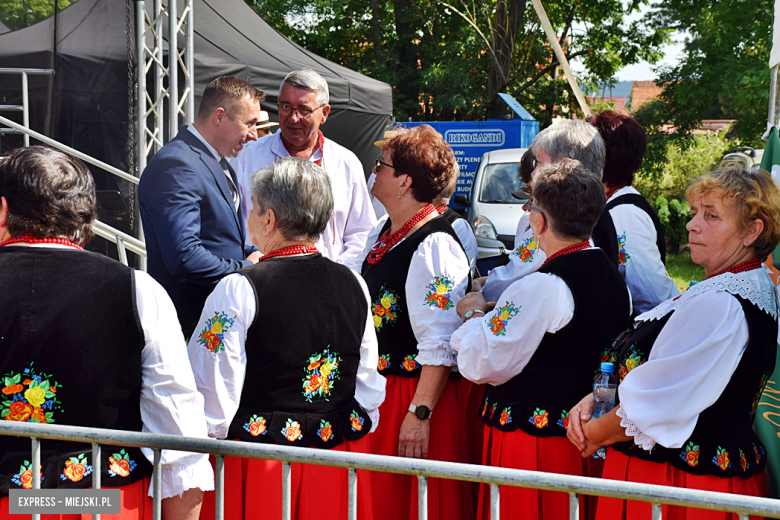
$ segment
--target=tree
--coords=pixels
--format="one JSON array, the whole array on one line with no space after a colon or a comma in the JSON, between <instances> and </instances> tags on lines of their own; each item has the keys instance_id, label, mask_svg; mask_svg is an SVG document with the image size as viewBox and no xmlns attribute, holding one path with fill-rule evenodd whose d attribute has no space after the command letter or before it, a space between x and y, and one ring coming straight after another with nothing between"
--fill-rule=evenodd
<instances>
[{"instance_id":1,"label":"tree","mask_svg":"<svg viewBox=\"0 0 780 520\"><path fill-rule=\"evenodd\" d=\"M24 28L40 21L52 15L54 11L55 0L0 0L0 21L13 30ZM57 0L58 10L61 10L77 0Z\"/></svg>"},{"instance_id":2,"label":"tree","mask_svg":"<svg viewBox=\"0 0 780 520\"><path fill-rule=\"evenodd\" d=\"M502 116L507 110L496 95L500 92L512 93L545 126L557 111L576 109L576 104L542 29L530 0L397 0L390 2L358 0L309 1L299 0L245 0L282 33L313 52L394 86L394 111L397 119L438 120L479 119ZM625 24L626 15L646 1L636 0L625 6L622 0L545 0L545 8L568 57L582 59L588 71L584 81L608 80L623 66L643 60L655 61L660 58L659 47L669 39L668 30L661 26L646 26L639 22Z\"/></svg>"}]
</instances>

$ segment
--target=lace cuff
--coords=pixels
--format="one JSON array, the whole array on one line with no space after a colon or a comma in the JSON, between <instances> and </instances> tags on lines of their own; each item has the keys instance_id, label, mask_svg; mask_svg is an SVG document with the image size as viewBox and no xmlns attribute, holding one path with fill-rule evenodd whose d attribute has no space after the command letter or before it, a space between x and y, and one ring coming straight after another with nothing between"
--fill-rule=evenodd
<instances>
[{"instance_id":1,"label":"lace cuff","mask_svg":"<svg viewBox=\"0 0 780 520\"><path fill-rule=\"evenodd\" d=\"M207 454L200 454L192 453L193 456L173 465L161 465L162 499L180 496L189 489L198 488L204 491L214 490L214 474ZM154 481L152 476L147 496L152 496Z\"/></svg>"},{"instance_id":2,"label":"lace cuff","mask_svg":"<svg viewBox=\"0 0 780 520\"><path fill-rule=\"evenodd\" d=\"M423 365L440 366L457 367L457 353L451 348L448 342L437 345L432 348L425 344L419 344L418 349L419 353L416 360L419 364Z\"/></svg>"},{"instance_id":3,"label":"lace cuff","mask_svg":"<svg viewBox=\"0 0 780 520\"><path fill-rule=\"evenodd\" d=\"M626 435L633 437L636 445L649 452L655 446L656 442L648 436L641 432L627 417L621 405L616 411L616 415L621 418L620 426L625 428Z\"/></svg>"}]
</instances>

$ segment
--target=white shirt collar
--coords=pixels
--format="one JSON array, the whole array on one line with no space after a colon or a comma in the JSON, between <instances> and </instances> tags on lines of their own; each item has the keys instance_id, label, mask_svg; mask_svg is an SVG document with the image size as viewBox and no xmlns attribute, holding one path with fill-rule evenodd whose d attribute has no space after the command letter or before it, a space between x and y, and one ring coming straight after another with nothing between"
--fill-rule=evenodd
<instances>
[{"instance_id":1,"label":"white shirt collar","mask_svg":"<svg viewBox=\"0 0 780 520\"><path fill-rule=\"evenodd\" d=\"M208 143L195 127L193 123L188 125L187 129L205 145L218 162L222 159L222 157L217 150Z\"/></svg>"},{"instance_id":2,"label":"white shirt collar","mask_svg":"<svg viewBox=\"0 0 780 520\"><path fill-rule=\"evenodd\" d=\"M286 148L281 138L281 130L280 130L273 134L273 140L271 147L271 151L277 156L282 157L286 157L290 156L289 152ZM323 157L323 151L322 147L318 146L318 147L309 159L311 161L315 161ZM327 142L327 139L324 140Z\"/></svg>"}]
</instances>

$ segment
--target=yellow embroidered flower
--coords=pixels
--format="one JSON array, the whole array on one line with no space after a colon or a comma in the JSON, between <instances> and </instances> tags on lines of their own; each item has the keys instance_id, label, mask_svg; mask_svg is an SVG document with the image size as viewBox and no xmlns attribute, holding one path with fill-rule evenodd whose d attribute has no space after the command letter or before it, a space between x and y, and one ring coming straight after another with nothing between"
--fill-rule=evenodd
<instances>
[{"instance_id":1,"label":"yellow embroidered flower","mask_svg":"<svg viewBox=\"0 0 780 520\"><path fill-rule=\"evenodd\" d=\"M320 367L320 374L324 377L328 377L332 370L332 364L330 363L326 363Z\"/></svg>"},{"instance_id":2,"label":"yellow embroidered flower","mask_svg":"<svg viewBox=\"0 0 780 520\"><path fill-rule=\"evenodd\" d=\"M507 320L509 315L509 311L506 309L499 314L499 318L502 322L503 321Z\"/></svg>"},{"instance_id":3,"label":"yellow embroidered flower","mask_svg":"<svg viewBox=\"0 0 780 520\"><path fill-rule=\"evenodd\" d=\"M392 302L390 297L386 296L382 298L381 298L380 302L385 309L390 309Z\"/></svg>"},{"instance_id":4,"label":"yellow embroidered flower","mask_svg":"<svg viewBox=\"0 0 780 520\"><path fill-rule=\"evenodd\" d=\"M378 328L382 323L382 318L379 316L374 315L373 318L375 328Z\"/></svg>"},{"instance_id":5,"label":"yellow embroidered flower","mask_svg":"<svg viewBox=\"0 0 780 520\"><path fill-rule=\"evenodd\" d=\"M223 332L222 324L218 321L212 325L212 326L210 330L213 334L219 334Z\"/></svg>"},{"instance_id":6,"label":"yellow embroidered flower","mask_svg":"<svg viewBox=\"0 0 780 520\"><path fill-rule=\"evenodd\" d=\"M45 401L45 389L38 387L34 388L31 388L25 391L24 396L27 401L35 407L42 405Z\"/></svg>"},{"instance_id":7,"label":"yellow embroidered flower","mask_svg":"<svg viewBox=\"0 0 780 520\"><path fill-rule=\"evenodd\" d=\"M445 284L439 284L436 289L436 293L442 295L447 293L447 288Z\"/></svg>"},{"instance_id":8,"label":"yellow embroidered flower","mask_svg":"<svg viewBox=\"0 0 780 520\"><path fill-rule=\"evenodd\" d=\"M636 361L634 358L630 358L626 360L626 366L629 371L633 370L637 365Z\"/></svg>"}]
</instances>

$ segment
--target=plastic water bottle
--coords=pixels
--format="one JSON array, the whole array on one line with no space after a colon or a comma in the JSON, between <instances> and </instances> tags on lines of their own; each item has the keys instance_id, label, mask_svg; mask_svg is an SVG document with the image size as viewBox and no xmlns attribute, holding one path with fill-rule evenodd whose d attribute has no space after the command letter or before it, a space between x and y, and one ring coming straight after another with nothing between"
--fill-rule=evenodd
<instances>
[{"instance_id":1,"label":"plastic water bottle","mask_svg":"<svg viewBox=\"0 0 780 520\"><path fill-rule=\"evenodd\" d=\"M595 400L595 408L593 414L594 419L598 418L608 413L614 408L616 395L617 383L613 373L613 364L608 362L603 362L601 365L601 373L596 380L593 387L593 393ZM592 457L599 458L605 459L606 455L605 448L601 447Z\"/></svg>"}]
</instances>

